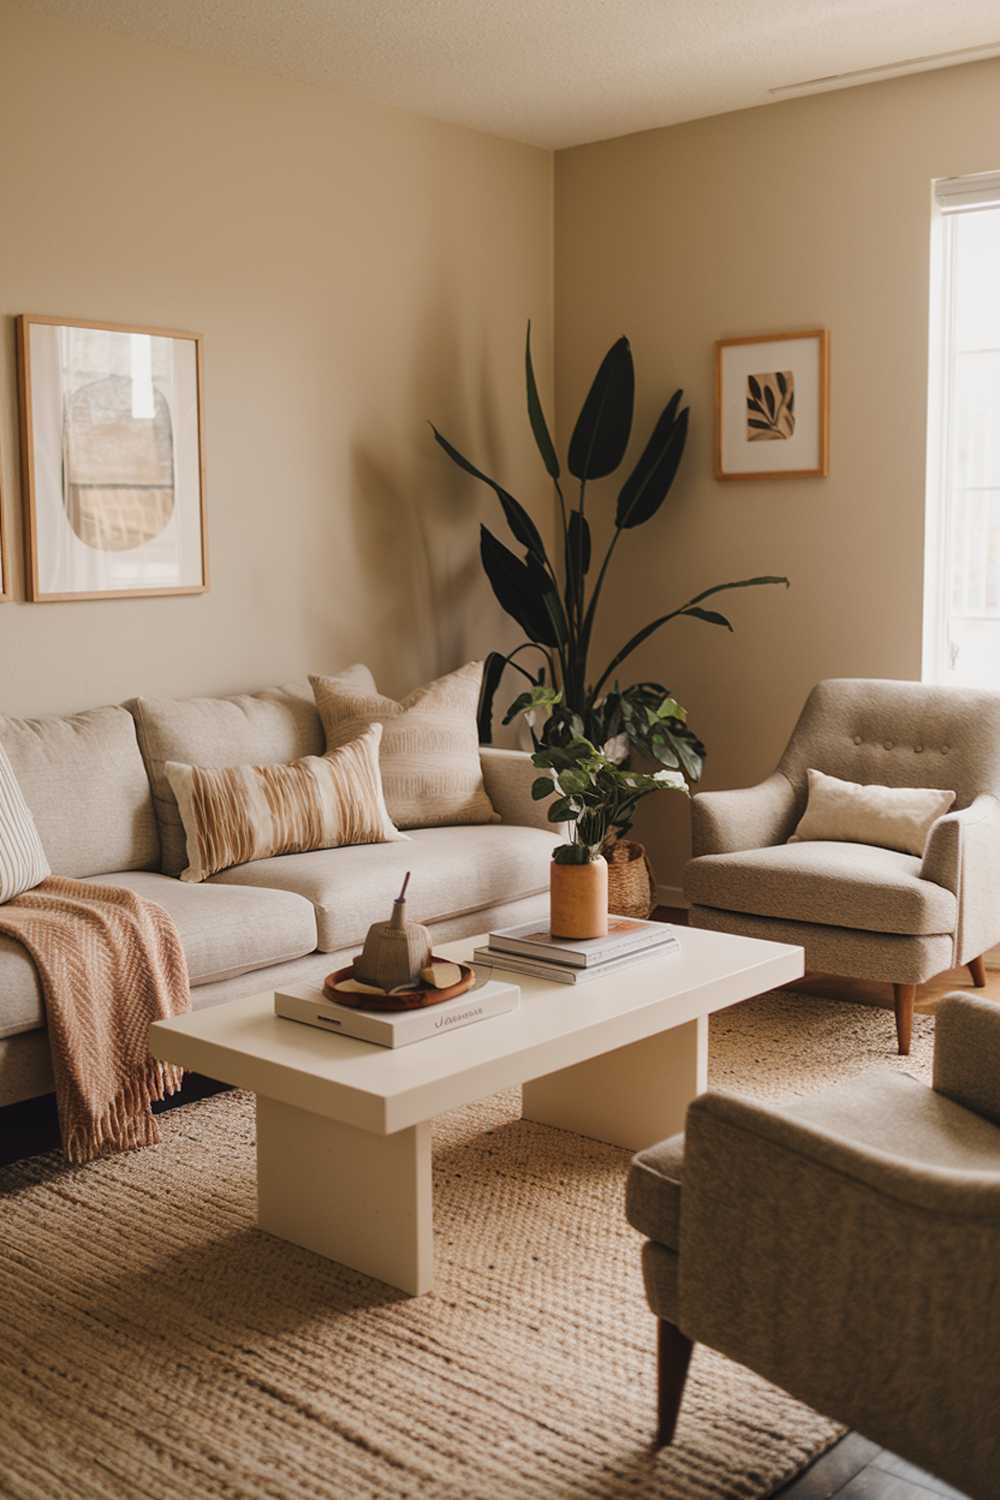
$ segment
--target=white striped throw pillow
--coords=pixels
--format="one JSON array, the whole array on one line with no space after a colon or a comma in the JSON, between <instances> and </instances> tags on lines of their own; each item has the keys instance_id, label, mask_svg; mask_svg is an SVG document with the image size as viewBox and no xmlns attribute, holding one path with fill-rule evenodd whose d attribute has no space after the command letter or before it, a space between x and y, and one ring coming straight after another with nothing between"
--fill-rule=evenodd
<instances>
[{"instance_id":1,"label":"white striped throw pillow","mask_svg":"<svg viewBox=\"0 0 1000 1500\"><path fill-rule=\"evenodd\" d=\"M307 756L286 765L240 766L225 768L199 768L168 760L164 771L176 797L187 840L188 865L179 878L193 884L234 866L281 855L344 846L406 840L392 822L386 809L379 767L380 725L375 725L349 744L322 757Z\"/></svg>"},{"instance_id":2,"label":"white striped throw pillow","mask_svg":"<svg viewBox=\"0 0 1000 1500\"><path fill-rule=\"evenodd\" d=\"M51 873L47 859L30 810L18 783L10 761L4 749L0 745L0 904L37 885Z\"/></svg>"}]
</instances>

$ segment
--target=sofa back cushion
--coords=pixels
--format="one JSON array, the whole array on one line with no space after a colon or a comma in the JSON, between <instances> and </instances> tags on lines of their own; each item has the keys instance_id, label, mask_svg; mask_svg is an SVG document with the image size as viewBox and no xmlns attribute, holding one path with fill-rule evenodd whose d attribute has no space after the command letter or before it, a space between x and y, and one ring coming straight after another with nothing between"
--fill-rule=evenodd
<instances>
[{"instance_id":1,"label":"sofa back cushion","mask_svg":"<svg viewBox=\"0 0 1000 1500\"><path fill-rule=\"evenodd\" d=\"M164 769L168 761L208 768L285 764L309 756L322 755L326 746L323 731L308 682L224 698L195 698L187 699L139 698L129 703L152 790L161 843L161 870L177 877L188 863L186 838L175 796Z\"/></svg>"},{"instance_id":2,"label":"sofa back cushion","mask_svg":"<svg viewBox=\"0 0 1000 1500\"><path fill-rule=\"evenodd\" d=\"M123 707L108 706L68 716L27 719L0 716L0 739L33 818L53 873L77 878L120 871L156 868L160 854L158 833L148 778L137 743L133 718Z\"/></svg>"}]
</instances>

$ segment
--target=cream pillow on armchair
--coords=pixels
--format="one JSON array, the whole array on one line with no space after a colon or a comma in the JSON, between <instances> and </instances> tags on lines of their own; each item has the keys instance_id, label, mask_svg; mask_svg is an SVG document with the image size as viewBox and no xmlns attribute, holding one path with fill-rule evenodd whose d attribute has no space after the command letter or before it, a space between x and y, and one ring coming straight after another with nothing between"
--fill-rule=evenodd
<instances>
[{"instance_id":1,"label":"cream pillow on armchair","mask_svg":"<svg viewBox=\"0 0 1000 1500\"><path fill-rule=\"evenodd\" d=\"M800 822L788 841L830 840L861 843L896 850L919 857L923 855L928 833L933 823L951 808L956 796L955 791L857 784L809 768L807 806Z\"/></svg>"},{"instance_id":2,"label":"cream pillow on armchair","mask_svg":"<svg viewBox=\"0 0 1000 1500\"><path fill-rule=\"evenodd\" d=\"M378 693L368 668L357 664L334 677L309 677L326 736L328 752L357 737L373 723L384 726L379 759L388 814L399 829L466 824L482 824L500 821L485 790L479 756L477 710L482 678L483 662L473 662L414 691L400 703Z\"/></svg>"}]
</instances>

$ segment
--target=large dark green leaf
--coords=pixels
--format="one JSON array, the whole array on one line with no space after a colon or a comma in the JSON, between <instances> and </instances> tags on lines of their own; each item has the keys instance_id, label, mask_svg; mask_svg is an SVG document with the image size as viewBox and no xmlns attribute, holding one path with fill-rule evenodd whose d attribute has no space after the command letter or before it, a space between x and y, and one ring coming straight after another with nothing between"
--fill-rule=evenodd
<instances>
[{"instance_id":1,"label":"large dark green leaf","mask_svg":"<svg viewBox=\"0 0 1000 1500\"><path fill-rule=\"evenodd\" d=\"M583 596L584 580L589 569L591 558L591 537L589 524L585 516L579 511L574 509L570 513L566 537L566 551L565 562L567 603L571 612L578 607Z\"/></svg>"},{"instance_id":2,"label":"large dark green leaf","mask_svg":"<svg viewBox=\"0 0 1000 1500\"><path fill-rule=\"evenodd\" d=\"M696 606L693 606L680 611L680 615L695 618L724 627L732 633L734 628L728 618L716 611L706 610Z\"/></svg>"},{"instance_id":3,"label":"large dark green leaf","mask_svg":"<svg viewBox=\"0 0 1000 1500\"><path fill-rule=\"evenodd\" d=\"M699 604L706 599L720 592L736 589L766 585L772 585L783 584L787 589L790 585L788 577L780 575L765 575L748 579L729 582L711 587L694 596L684 608L693 605Z\"/></svg>"},{"instance_id":4,"label":"large dark green leaf","mask_svg":"<svg viewBox=\"0 0 1000 1500\"><path fill-rule=\"evenodd\" d=\"M781 576L762 576L757 578L735 581L715 586L703 591L685 604L653 621L634 635L613 658L593 688L595 695L628 656L666 623L684 614L732 629L727 619L713 611L701 610L696 607L705 599L719 592L731 589L781 583L788 587L788 578Z\"/></svg>"},{"instance_id":5,"label":"large dark green leaf","mask_svg":"<svg viewBox=\"0 0 1000 1500\"><path fill-rule=\"evenodd\" d=\"M515 539L541 560L545 559L545 549L540 533L524 507L497 482L481 471L453 446L431 423L436 441L457 466L493 489L501 503L509 526Z\"/></svg>"},{"instance_id":6,"label":"large dark green leaf","mask_svg":"<svg viewBox=\"0 0 1000 1500\"><path fill-rule=\"evenodd\" d=\"M620 465L630 437L634 400L634 365L628 340L623 336L611 347L601 364L580 413L571 439L568 458L569 471L581 481L604 477Z\"/></svg>"},{"instance_id":7,"label":"large dark green leaf","mask_svg":"<svg viewBox=\"0 0 1000 1500\"><path fill-rule=\"evenodd\" d=\"M558 634L545 593L553 593L548 576L538 563L533 567L510 552L485 526L481 526L481 559L495 595L502 608L519 623L531 640L553 647L560 644Z\"/></svg>"},{"instance_id":8,"label":"large dark green leaf","mask_svg":"<svg viewBox=\"0 0 1000 1500\"><path fill-rule=\"evenodd\" d=\"M649 521L663 503L676 475L685 448L689 412L686 408L678 414L677 409L683 393L677 390L661 414L645 449L619 495L615 524L625 530Z\"/></svg>"},{"instance_id":9,"label":"large dark green leaf","mask_svg":"<svg viewBox=\"0 0 1000 1500\"><path fill-rule=\"evenodd\" d=\"M553 480L559 480L560 468L558 457L550 436L537 388L533 367L531 352L531 324L529 319L527 330L525 356L527 403L530 424L541 456L546 469Z\"/></svg>"},{"instance_id":10,"label":"large dark green leaf","mask_svg":"<svg viewBox=\"0 0 1000 1500\"><path fill-rule=\"evenodd\" d=\"M556 643L561 646L566 643L568 632L567 623L562 601L549 575L540 562L533 554L528 553L524 559L534 587L538 593L551 622L556 638Z\"/></svg>"},{"instance_id":11,"label":"large dark green leaf","mask_svg":"<svg viewBox=\"0 0 1000 1500\"><path fill-rule=\"evenodd\" d=\"M507 665L508 658L497 652L490 652L485 660L477 712L477 719L479 743L487 745L492 743L492 723L494 698L504 671Z\"/></svg>"}]
</instances>

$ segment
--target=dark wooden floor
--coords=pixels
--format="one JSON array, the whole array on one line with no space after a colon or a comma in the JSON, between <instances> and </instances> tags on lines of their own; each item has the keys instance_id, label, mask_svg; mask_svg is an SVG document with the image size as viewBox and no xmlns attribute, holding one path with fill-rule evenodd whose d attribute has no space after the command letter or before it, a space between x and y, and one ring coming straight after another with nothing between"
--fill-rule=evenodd
<instances>
[{"instance_id":1,"label":"dark wooden floor","mask_svg":"<svg viewBox=\"0 0 1000 1500\"><path fill-rule=\"evenodd\" d=\"M960 1492L856 1433L849 1433L795 1480L780 1490L774 1500L849 1500L940 1500L943 1496L955 1500L967 1500Z\"/></svg>"}]
</instances>

